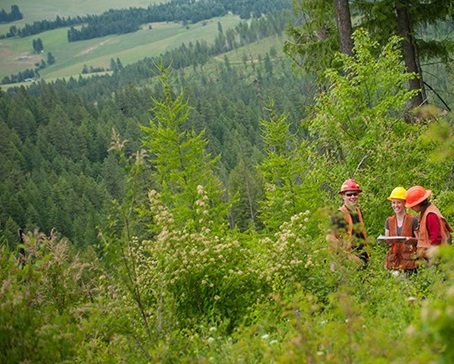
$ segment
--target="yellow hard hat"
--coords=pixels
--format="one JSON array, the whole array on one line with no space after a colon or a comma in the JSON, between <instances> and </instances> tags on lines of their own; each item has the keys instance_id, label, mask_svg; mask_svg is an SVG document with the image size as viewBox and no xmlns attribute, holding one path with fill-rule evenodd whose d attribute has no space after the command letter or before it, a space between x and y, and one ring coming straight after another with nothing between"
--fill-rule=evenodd
<instances>
[{"instance_id":1,"label":"yellow hard hat","mask_svg":"<svg viewBox=\"0 0 454 364\"><path fill-rule=\"evenodd\" d=\"M406 189L402 187L397 187L392 190L391 195L386 199L390 200L397 199L406 201Z\"/></svg>"}]
</instances>

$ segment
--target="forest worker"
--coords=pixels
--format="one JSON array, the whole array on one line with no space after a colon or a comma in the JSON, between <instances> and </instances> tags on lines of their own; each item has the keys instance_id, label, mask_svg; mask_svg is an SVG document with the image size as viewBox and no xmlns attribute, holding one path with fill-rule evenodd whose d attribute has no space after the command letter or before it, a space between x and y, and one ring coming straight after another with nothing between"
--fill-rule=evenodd
<instances>
[{"instance_id":1,"label":"forest worker","mask_svg":"<svg viewBox=\"0 0 454 364\"><path fill-rule=\"evenodd\" d=\"M406 198L406 189L402 187L395 187L388 198L395 213L395 215L388 217L385 222L385 236L399 236L416 238L416 232L418 228L418 218L408 213L405 208ZM403 271L408 275L417 271L418 261L416 251L416 239L412 240L386 240L389 248L384 261L385 267L389 270L396 272Z\"/></svg>"},{"instance_id":2,"label":"forest worker","mask_svg":"<svg viewBox=\"0 0 454 364\"><path fill-rule=\"evenodd\" d=\"M360 260L366 265L369 260L369 255L364 249L367 244L366 240L367 236L362 214L361 210L357 206L360 194L362 191L356 181L352 179L347 179L342 185L339 193L342 197L343 203L335 215L331 217L332 229L325 239L332 245L330 249L335 249L344 248L349 253L349 257L359 261Z\"/></svg>"},{"instance_id":3,"label":"forest worker","mask_svg":"<svg viewBox=\"0 0 454 364\"><path fill-rule=\"evenodd\" d=\"M436 206L428 200L431 194L431 190L427 190L421 186L412 186L406 193L406 207L413 209L415 212L419 213L419 226L417 242L417 247L418 255L428 261L430 254L430 250L432 250L440 245L445 245L450 243L450 233L452 229L449 225L444 217Z\"/></svg>"}]
</instances>

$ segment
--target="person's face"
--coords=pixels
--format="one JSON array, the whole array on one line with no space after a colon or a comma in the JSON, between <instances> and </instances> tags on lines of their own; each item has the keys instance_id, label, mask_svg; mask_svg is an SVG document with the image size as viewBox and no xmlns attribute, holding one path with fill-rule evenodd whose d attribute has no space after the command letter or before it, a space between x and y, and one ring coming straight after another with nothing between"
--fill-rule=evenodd
<instances>
[{"instance_id":1,"label":"person's face","mask_svg":"<svg viewBox=\"0 0 454 364\"><path fill-rule=\"evenodd\" d=\"M359 193L356 191L347 191L342 194L342 198L346 206L356 206L359 198Z\"/></svg>"},{"instance_id":2,"label":"person's face","mask_svg":"<svg viewBox=\"0 0 454 364\"><path fill-rule=\"evenodd\" d=\"M392 208L396 214L397 214L401 213L405 211L405 203L403 200L397 199L392 199Z\"/></svg>"},{"instance_id":3,"label":"person's face","mask_svg":"<svg viewBox=\"0 0 454 364\"><path fill-rule=\"evenodd\" d=\"M419 213L423 210L422 209L421 205L418 205L411 207L411 209L418 213Z\"/></svg>"}]
</instances>

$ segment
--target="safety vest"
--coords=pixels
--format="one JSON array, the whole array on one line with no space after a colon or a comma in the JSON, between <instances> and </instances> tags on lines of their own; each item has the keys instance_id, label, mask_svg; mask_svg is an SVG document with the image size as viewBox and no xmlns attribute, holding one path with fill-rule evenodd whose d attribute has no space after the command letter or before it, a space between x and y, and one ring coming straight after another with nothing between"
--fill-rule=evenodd
<instances>
[{"instance_id":1,"label":"safety vest","mask_svg":"<svg viewBox=\"0 0 454 364\"><path fill-rule=\"evenodd\" d=\"M416 247L410 244L403 242L395 242L388 250L385 260L385 265L387 269L398 269L409 270L417 268L416 251ZM406 213L404 217L401 234L403 236L413 237L413 215ZM397 218L395 215L388 218L388 227L390 236L397 236Z\"/></svg>"},{"instance_id":2,"label":"safety vest","mask_svg":"<svg viewBox=\"0 0 454 364\"><path fill-rule=\"evenodd\" d=\"M449 232L446 232L445 224L447 224L446 220L437 207L431 203L422 213L419 220L419 226L418 241L417 248L423 248L427 249L431 246L429 234L427 230L426 221L427 216L430 212L436 214L440 223L440 227L442 238L440 245L447 245L449 241L450 236ZM448 224L449 229L452 231Z\"/></svg>"},{"instance_id":3,"label":"safety vest","mask_svg":"<svg viewBox=\"0 0 454 364\"><path fill-rule=\"evenodd\" d=\"M338 209L342 212L342 213L348 225L348 230L347 230L349 237L349 241L351 242L352 240L354 229L352 217L350 212L348 208L344 205ZM366 237L367 237L366 231L364 225L363 217L361 212L360 209L355 207L355 210L359 218L361 226L361 231L360 231L364 238L364 245L367 245Z\"/></svg>"}]
</instances>

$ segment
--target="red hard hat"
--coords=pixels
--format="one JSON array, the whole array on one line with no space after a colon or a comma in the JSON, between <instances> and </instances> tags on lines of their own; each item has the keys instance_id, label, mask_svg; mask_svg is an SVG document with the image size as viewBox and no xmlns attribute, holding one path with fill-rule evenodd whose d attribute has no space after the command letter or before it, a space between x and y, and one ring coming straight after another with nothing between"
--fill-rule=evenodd
<instances>
[{"instance_id":1,"label":"red hard hat","mask_svg":"<svg viewBox=\"0 0 454 364\"><path fill-rule=\"evenodd\" d=\"M345 192L351 191L362 192L362 191L359 186L359 185L355 180L351 179L347 179L342 185L340 190L339 193L339 194L343 194Z\"/></svg>"},{"instance_id":2,"label":"red hard hat","mask_svg":"<svg viewBox=\"0 0 454 364\"><path fill-rule=\"evenodd\" d=\"M431 194L432 190L426 190L424 187L420 186L414 186L410 188L409 188L406 193L406 202L405 206L409 208L413 207L419 204L425 200L428 199Z\"/></svg>"}]
</instances>

